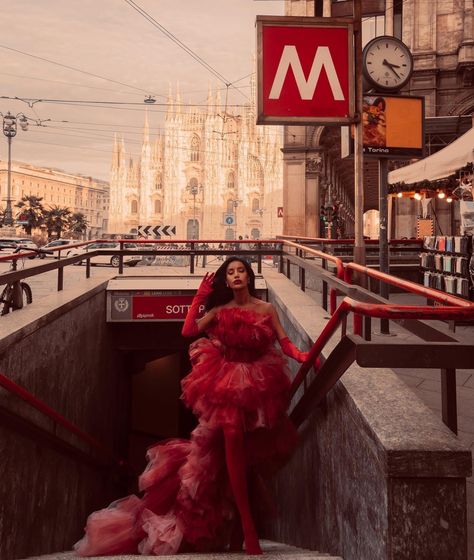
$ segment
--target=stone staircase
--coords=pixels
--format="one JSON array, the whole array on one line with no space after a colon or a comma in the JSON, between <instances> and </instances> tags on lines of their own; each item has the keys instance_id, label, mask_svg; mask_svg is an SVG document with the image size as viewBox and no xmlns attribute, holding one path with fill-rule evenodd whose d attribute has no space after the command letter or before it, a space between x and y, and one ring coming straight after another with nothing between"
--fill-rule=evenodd
<instances>
[{"instance_id":1,"label":"stone staircase","mask_svg":"<svg viewBox=\"0 0 474 560\"><path fill-rule=\"evenodd\" d=\"M342 558L319 552L306 550L283 544L267 541L261 541L261 545L264 553L263 560L291 560L295 558L297 560L343 560ZM244 553L223 553L201 554L196 553L194 554L181 554L174 556L148 556L126 555L102 557L89 557L89 560L185 560L242 560L251 558ZM23 560L75 560L79 558L74 552L64 552L52 554L32 557Z\"/></svg>"}]
</instances>

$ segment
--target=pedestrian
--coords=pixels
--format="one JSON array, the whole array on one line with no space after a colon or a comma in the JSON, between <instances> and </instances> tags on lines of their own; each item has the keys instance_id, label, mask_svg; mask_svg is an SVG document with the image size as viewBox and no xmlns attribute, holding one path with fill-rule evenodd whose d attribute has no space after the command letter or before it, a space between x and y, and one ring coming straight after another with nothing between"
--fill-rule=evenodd
<instances>
[{"instance_id":1,"label":"pedestrian","mask_svg":"<svg viewBox=\"0 0 474 560\"><path fill-rule=\"evenodd\" d=\"M140 489L144 491L144 497L129 496L89 516L85 537L74 547L81 556L142 553L156 555L173 554L183 551L240 550L244 541L247 555L260 555L261 550L251 508L246 476L261 482L264 472L277 466L288 457L296 443L296 431L286 414L289 398L290 385L285 358L273 344L277 338L284 353L301 363L309 356L294 346L287 337L273 305L256 298L254 272L245 260L232 257L224 262L214 274L206 274L194 298L182 330L184 336L193 337L205 332L208 336L199 338L189 346L192 370L182 383L182 398L198 418L199 422L189 441L174 439L153 447L148 451L149 465L139 480ZM263 503L263 496L253 490L252 499ZM199 319L203 306L208 311Z\"/></svg>"}]
</instances>

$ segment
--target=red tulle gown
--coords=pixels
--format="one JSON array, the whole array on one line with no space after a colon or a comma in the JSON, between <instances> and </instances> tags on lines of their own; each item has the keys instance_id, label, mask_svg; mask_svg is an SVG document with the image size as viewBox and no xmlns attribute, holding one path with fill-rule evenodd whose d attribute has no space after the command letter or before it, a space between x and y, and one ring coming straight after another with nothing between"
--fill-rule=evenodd
<instances>
[{"instance_id":1,"label":"red tulle gown","mask_svg":"<svg viewBox=\"0 0 474 560\"><path fill-rule=\"evenodd\" d=\"M182 383L182 398L198 417L199 423L190 440L174 439L156 445L147 450L148 466L139 479L139 487L143 494L141 498L133 495L114 502L108 508L92 513L88 518L85 535L74 547L78 554L84 556L123 554L165 555L185 551L211 551L226 550L239 519L227 474L222 426L229 425L240 427L244 431L247 466L258 479L288 456L296 442L296 431L286 415L290 387L285 358L274 346L275 337L270 316L239 308L221 308L207 333L210 338L200 338L190 346L192 370ZM253 490L251 498L260 500Z\"/></svg>"}]
</instances>

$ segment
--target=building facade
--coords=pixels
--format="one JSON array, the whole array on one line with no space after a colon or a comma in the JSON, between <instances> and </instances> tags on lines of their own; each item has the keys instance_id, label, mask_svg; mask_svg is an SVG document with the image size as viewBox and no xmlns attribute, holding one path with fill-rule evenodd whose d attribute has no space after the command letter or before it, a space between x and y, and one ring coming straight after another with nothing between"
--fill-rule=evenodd
<instances>
[{"instance_id":1,"label":"building facade","mask_svg":"<svg viewBox=\"0 0 474 560\"><path fill-rule=\"evenodd\" d=\"M59 170L35 166L18 162L12 162L11 171L11 198L14 217L18 209L14 207L23 197L31 195L41 197L43 206L47 209L51 206L56 205L69 208L72 213L83 213L88 222L87 238L92 239L97 237L107 230L107 212L109 193L109 186L107 182L80 175L72 175ZM0 160L0 197L4 207L7 199L8 171L8 162Z\"/></svg>"},{"instance_id":2,"label":"building facade","mask_svg":"<svg viewBox=\"0 0 474 560\"><path fill-rule=\"evenodd\" d=\"M109 233L128 233L143 225L164 225L175 226L177 239L233 239L238 237L261 238L273 237L282 232L282 219L278 217L278 207L282 206L282 128L257 126L254 102L240 108L240 114L235 114L223 106L220 93L209 90L206 104L199 106L183 105L178 91L173 99L171 92L168 99L166 118L161 132L154 141L150 141L150 128L146 117L140 157L134 159L127 153L123 140L116 139L113 150L110 185ZM255 88L252 82L252 99L255 99Z\"/></svg>"},{"instance_id":3,"label":"building facade","mask_svg":"<svg viewBox=\"0 0 474 560\"><path fill-rule=\"evenodd\" d=\"M427 2L422 0L367 0L362 3L363 16L362 20L363 44L378 35L395 35L409 47L414 59L414 71L411 79L401 94L425 97L427 155L434 153L465 132L473 124L470 117L474 111L474 17L472 0ZM354 193L353 160L341 158L341 138L339 127L286 126L284 136L284 234L324 237L328 233L321 219L321 208L337 203L345 237L352 237L354 230ZM416 236L416 217L422 213L421 203L411 198L389 198L389 230L391 238L412 237ZM352 17L353 0L285 0L285 14L295 16ZM378 208L378 180L377 161L364 157L364 212ZM437 200L432 203L436 218L436 232L456 232L458 202L451 207L444 200ZM407 162L391 162L391 169Z\"/></svg>"}]
</instances>

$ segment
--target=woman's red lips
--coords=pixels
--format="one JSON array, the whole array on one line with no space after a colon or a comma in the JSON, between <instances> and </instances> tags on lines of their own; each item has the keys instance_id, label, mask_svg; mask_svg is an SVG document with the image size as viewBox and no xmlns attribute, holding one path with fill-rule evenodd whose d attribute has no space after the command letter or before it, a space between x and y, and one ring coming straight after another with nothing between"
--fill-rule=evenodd
<instances>
[{"instance_id":1,"label":"woman's red lips","mask_svg":"<svg viewBox=\"0 0 474 560\"><path fill-rule=\"evenodd\" d=\"M234 284L241 284L242 282L241 280L237 279L235 281L234 279Z\"/></svg>"}]
</instances>

